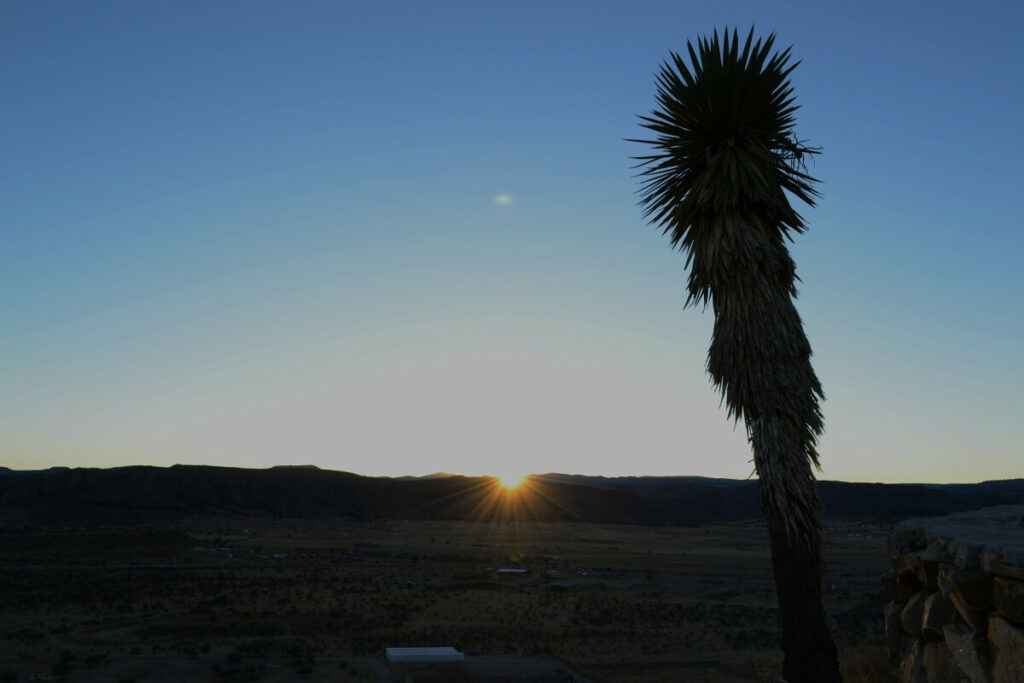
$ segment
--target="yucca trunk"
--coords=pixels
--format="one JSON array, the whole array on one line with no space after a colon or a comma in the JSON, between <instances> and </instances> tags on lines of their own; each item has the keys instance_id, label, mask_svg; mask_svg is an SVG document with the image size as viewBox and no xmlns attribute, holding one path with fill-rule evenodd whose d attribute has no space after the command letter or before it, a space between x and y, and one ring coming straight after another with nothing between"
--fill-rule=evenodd
<instances>
[{"instance_id":1,"label":"yucca trunk","mask_svg":"<svg viewBox=\"0 0 1024 683\"><path fill-rule=\"evenodd\" d=\"M817 460L815 441L823 426L819 403L823 391L810 363L811 349L793 301L795 275L791 259L780 239L757 239L767 233L756 230L744 232L744 240L720 242L714 256L723 278L717 278L712 299L715 316L714 332L708 358L708 371L722 390L731 415L744 417L760 485L761 509L767 523L783 638L784 678L791 683L831 683L840 681L836 646L828 632L822 597L822 509L811 464ZM711 265L700 262L707 253L695 255L695 269Z\"/></svg>"},{"instance_id":2,"label":"yucca trunk","mask_svg":"<svg viewBox=\"0 0 1024 683\"><path fill-rule=\"evenodd\" d=\"M820 538L807 543L787 532L785 512L762 504L762 510L767 522L783 639L782 648L784 653L783 678L790 683L838 683L842 681L838 667L837 647L828 632L822 601L820 564L815 556L820 552ZM766 496L764 479L761 481L762 502Z\"/></svg>"}]
</instances>

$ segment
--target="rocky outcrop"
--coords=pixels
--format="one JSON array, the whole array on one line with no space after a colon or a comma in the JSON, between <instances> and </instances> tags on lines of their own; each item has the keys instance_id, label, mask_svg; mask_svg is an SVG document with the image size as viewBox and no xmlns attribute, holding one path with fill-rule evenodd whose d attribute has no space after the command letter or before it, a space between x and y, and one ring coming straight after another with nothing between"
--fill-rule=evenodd
<instances>
[{"instance_id":1,"label":"rocky outcrop","mask_svg":"<svg viewBox=\"0 0 1024 683\"><path fill-rule=\"evenodd\" d=\"M1024 505L1008 505L943 517L908 520L897 525L888 541L892 569L881 578L891 601L883 610L889 655L901 683L1019 683L1024 680Z\"/></svg>"}]
</instances>

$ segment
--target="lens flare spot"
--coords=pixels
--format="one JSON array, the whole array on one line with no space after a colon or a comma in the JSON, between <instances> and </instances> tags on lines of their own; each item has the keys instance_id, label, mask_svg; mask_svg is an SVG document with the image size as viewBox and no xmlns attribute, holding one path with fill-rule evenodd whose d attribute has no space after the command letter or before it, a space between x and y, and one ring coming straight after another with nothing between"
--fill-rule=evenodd
<instances>
[{"instance_id":1,"label":"lens flare spot","mask_svg":"<svg viewBox=\"0 0 1024 683\"><path fill-rule=\"evenodd\" d=\"M494 198L494 202L496 205L503 206L510 204L512 202L512 198L509 194L503 193L498 193Z\"/></svg>"}]
</instances>

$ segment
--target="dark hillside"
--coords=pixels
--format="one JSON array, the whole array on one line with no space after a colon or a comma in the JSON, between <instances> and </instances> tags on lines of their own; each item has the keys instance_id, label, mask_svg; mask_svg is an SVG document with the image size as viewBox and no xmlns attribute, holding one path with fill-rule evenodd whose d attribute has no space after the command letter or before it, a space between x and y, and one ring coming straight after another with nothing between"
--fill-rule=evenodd
<instances>
[{"instance_id":1,"label":"dark hillside","mask_svg":"<svg viewBox=\"0 0 1024 683\"><path fill-rule=\"evenodd\" d=\"M434 476L423 478L380 478L303 466L251 469L180 465L167 468L140 466L107 469L63 468L35 471L0 470L0 522L31 522L45 524L127 523L197 514L239 514L275 517L372 519L393 518L424 519L578 521L601 523L688 525L759 518L757 482L681 477L635 477L613 478L550 474L537 477L522 491L507 495L488 477ZM891 520L915 516L930 516L996 505L1024 502L1024 479L974 484L930 485L820 482L820 489L827 517L835 519Z\"/></svg>"}]
</instances>

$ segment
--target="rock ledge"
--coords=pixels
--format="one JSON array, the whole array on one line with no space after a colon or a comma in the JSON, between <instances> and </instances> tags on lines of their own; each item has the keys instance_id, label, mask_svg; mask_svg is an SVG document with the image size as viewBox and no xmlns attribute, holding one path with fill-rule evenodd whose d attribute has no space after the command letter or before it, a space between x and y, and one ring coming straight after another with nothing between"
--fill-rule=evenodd
<instances>
[{"instance_id":1,"label":"rock ledge","mask_svg":"<svg viewBox=\"0 0 1024 683\"><path fill-rule=\"evenodd\" d=\"M891 600L884 610L889 655L902 683L1020 683L1024 678L1024 505L1002 506L942 517L905 520L896 527L887 541L892 569L881 578Z\"/></svg>"}]
</instances>

